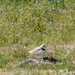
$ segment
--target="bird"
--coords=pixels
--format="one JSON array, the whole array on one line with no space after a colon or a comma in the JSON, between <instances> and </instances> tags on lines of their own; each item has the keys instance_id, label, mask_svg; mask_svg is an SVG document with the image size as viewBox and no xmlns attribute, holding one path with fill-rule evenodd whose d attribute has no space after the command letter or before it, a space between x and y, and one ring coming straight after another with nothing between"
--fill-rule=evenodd
<instances>
[{"instance_id":1,"label":"bird","mask_svg":"<svg viewBox=\"0 0 75 75\"><path fill-rule=\"evenodd\" d=\"M56 64L57 62L61 62L61 61L56 59L52 56L51 55L48 59L49 62L52 62Z\"/></svg>"},{"instance_id":2,"label":"bird","mask_svg":"<svg viewBox=\"0 0 75 75\"><path fill-rule=\"evenodd\" d=\"M46 49L46 45L44 44L40 45L42 46L37 47L34 49L29 51L30 54L40 55L44 54L43 53Z\"/></svg>"}]
</instances>

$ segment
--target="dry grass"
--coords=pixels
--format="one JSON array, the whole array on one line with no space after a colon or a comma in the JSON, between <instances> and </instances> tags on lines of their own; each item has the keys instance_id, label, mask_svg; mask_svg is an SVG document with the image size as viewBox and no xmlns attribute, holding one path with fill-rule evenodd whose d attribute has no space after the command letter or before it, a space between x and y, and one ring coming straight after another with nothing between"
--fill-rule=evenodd
<instances>
[{"instance_id":1,"label":"dry grass","mask_svg":"<svg viewBox=\"0 0 75 75\"><path fill-rule=\"evenodd\" d=\"M17 70L19 71L15 71L5 72L0 72L0 75L9 75L7 74L12 75L36 75L34 74L39 75L75 75L75 71L65 72L63 70L59 70L58 72L54 70L33 70L29 71L23 70Z\"/></svg>"}]
</instances>

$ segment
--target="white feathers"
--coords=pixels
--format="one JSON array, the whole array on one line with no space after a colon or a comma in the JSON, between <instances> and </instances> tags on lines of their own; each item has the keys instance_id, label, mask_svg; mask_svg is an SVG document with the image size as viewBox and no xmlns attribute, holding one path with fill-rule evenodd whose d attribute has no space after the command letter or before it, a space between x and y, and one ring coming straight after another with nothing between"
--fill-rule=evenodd
<instances>
[{"instance_id":1,"label":"white feathers","mask_svg":"<svg viewBox=\"0 0 75 75\"><path fill-rule=\"evenodd\" d=\"M46 49L46 48L45 44L40 45L42 46L37 47L34 49L28 52L31 54L39 54L37 55L43 54L43 53Z\"/></svg>"}]
</instances>

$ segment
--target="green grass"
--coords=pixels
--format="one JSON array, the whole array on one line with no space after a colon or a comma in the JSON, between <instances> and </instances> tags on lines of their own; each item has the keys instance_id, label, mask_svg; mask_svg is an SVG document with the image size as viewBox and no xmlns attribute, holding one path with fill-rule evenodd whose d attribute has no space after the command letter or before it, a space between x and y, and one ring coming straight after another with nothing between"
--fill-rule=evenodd
<instances>
[{"instance_id":1,"label":"green grass","mask_svg":"<svg viewBox=\"0 0 75 75\"><path fill-rule=\"evenodd\" d=\"M0 68L3 70L8 69L6 70L10 70L15 69L15 68L11 66L17 61L19 62L26 59L30 57L29 53L28 55L28 50L32 49L38 45L39 45L43 43L47 44L47 45L51 44L56 46L57 45L71 44L75 43L75 8L75 0L70 0L72 1L66 0L36 0L38 1L32 0L0 0L0 52L1 50L0 57ZM59 59L60 59L65 63L60 65L59 64L45 65L41 66L33 65L33 68L31 65L27 65L19 68L28 69L26 70L35 69L46 69L44 70L53 69L57 70L62 69L68 69L68 71L71 70L75 70L75 66L74 65L73 66L71 61L74 60L75 49L74 48L71 52L71 55L68 55L64 48L56 48L55 46L54 50L54 56ZM13 46L14 45L16 44L18 45L18 49L16 51ZM52 55L53 53L49 53L47 52L43 55L47 56L48 55ZM7 48L8 46L12 46L12 48ZM70 57L71 56L70 60L68 57ZM16 68L17 69L18 69L17 67ZM24 48L25 47L27 48Z\"/></svg>"},{"instance_id":2,"label":"green grass","mask_svg":"<svg viewBox=\"0 0 75 75\"><path fill-rule=\"evenodd\" d=\"M58 8L55 8L54 3L51 5L51 2L46 0L47 1L42 1L34 3L33 1L28 2L28 4L25 3L27 2L22 1L18 1L18 2L7 0L9 1L2 1L2 3L0 9L0 20L1 18L0 23L0 45L4 45L17 44L25 45L36 44L36 43L38 44L45 43L50 44L55 43L62 44L66 43L70 42L68 43L73 43L75 40L74 41L75 36L74 35L75 31L74 29L75 25L73 24L75 24L74 20L75 10L73 10L74 6L72 8L72 4L71 6L71 7L66 5L70 4L66 1L69 1L67 0L64 2L66 7L67 8L62 9L59 5ZM73 1L70 3L73 4L75 2Z\"/></svg>"}]
</instances>

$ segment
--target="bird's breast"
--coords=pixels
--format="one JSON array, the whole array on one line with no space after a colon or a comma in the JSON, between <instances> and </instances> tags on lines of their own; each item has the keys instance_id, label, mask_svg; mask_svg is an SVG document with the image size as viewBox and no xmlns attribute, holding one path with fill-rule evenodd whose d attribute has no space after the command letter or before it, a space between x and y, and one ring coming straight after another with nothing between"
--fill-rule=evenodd
<instances>
[{"instance_id":1,"label":"bird's breast","mask_svg":"<svg viewBox=\"0 0 75 75\"><path fill-rule=\"evenodd\" d=\"M40 51L34 51L33 54L43 54L43 50L38 50Z\"/></svg>"}]
</instances>

